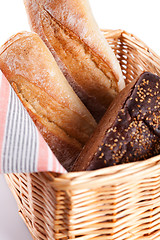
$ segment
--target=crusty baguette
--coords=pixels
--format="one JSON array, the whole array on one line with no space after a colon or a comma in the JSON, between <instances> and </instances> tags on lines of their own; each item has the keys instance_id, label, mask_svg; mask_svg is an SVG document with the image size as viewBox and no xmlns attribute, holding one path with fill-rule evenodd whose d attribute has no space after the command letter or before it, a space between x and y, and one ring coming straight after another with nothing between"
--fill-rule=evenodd
<instances>
[{"instance_id":1,"label":"crusty baguette","mask_svg":"<svg viewBox=\"0 0 160 240\"><path fill-rule=\"evenodd\" d=\"M112 103L96 129L96 130L92 137L85 146L74 165L72 171L93 170L118 164L143 160L156 155L160 154L160 79L158 76L147 72L142 74L139 78L128 85L118 96Z\"/></svg>"},{"instance_id":2,"label":"crusty baguette","mask_svg":"<svg viewBox=\"0 0 160 240\"><path fill-rule=\"evenodd\" d=\"M97 121L99 121L106 109L117 94L121 90L124 88L124 82L120 66L113 52L97 25L91 12L88 0L74 1L76 0L24 0L32 29L41 37L48 47L55 58L62 71L77 94L90 111Z\"/></svg>"},{"instance_id":3,"label":"crusty baguette","mask_svg":"<svg viewBox=\"0 0 160 240\"><path fill-rule=\"evenodd\" d=\"M0 48L0 68L3 72L11 84L37 126L47 142L59 160L68 171L71 165L72 165L74 161L96 126L96 122L83 104L77 96L58 67L56 62L48 49L38 35L34 33L23 32L12 37Z\"/></svg>"}]
</instances>

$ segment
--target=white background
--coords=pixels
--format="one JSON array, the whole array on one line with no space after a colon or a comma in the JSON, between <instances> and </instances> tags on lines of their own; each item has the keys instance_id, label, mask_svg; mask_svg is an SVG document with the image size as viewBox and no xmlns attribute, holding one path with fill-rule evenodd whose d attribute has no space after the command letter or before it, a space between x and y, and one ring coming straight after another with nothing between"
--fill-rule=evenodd
<instances>
[{"instance_id":1,"label":"white background","mask_svg":"<svg viewBox=\"0 0 160 240\"><path fill-rule=\"evenodd\" d=\"M160 55L160 1L158 0L112 0L90 0L91 6L95 17L100 27L100 28L117 29L123 29L138 36L142 40L151 48L158 54ZM5 182L4 177L0 175L0 240L31 240L31 237L27 229L18 214L16 203ZM27 19L23 3L23 0L0 0L0 46L12 35L20 31L29 30Z\"/></svg>"}]
</instances>

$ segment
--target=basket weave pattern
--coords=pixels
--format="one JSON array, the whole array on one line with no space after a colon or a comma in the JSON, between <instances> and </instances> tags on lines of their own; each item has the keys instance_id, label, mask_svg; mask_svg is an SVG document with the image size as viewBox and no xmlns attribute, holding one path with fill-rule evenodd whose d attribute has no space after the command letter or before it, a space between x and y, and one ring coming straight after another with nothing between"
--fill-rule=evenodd
<instances>
[{"instance_id":1,"label":"basket weave pattern","mask_svg":"<svg viewBox=\"0 0 160 240\"><path fill-rule=\"evenodd\" d=\"M91 239L106 240L123 240L127 239L132 240L151 240L160 239L160 156L156 156L146 161L131 163L88 172L70 173L62 175L49 173L21 174L12 174L6 175L7 182L18 203L19 212L27 225L34 239L45 240L49 240L53 239L60 240L70 239L85 240ZM148 71L160 75L160 58L141 41L132 35L120 30L114 31L105 29L104 34L115 53L120 63L126 82L127 83L138 77L143 71Z\"/></svg>"}]
</instances>

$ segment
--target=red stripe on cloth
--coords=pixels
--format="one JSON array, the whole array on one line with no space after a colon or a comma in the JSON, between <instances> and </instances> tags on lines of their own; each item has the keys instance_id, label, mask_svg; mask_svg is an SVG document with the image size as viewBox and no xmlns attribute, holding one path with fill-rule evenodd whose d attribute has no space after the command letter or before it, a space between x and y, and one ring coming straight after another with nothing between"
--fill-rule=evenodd
<instances>
[{"instance_id":1,"label":"red stripe on cloth","mask_svg":"<svg viewBox=\"0 0 160 240\"><path fill-rule=\"evenodd\" d=\"M58 169L60 164L54 154L51 152L50 156L51 154L50 161L52 164L49 165L51 165L50 168L51 166L50 171L54 172L58 172ZM51 151L50 148L49 150Z\"/></svg>"},{"instance_id":2,"label":"red stripe on cloth","mask_svg":"<svg viewBox=\"0 0 160 240\"><path fill-rule=\"evenodd\" d=\"M52 153L50 149L49 148L50 154L49 153L50 157L50 165L49 163L50 167L48 170L53 172L62 173L67 173L67 172L59 162L55 155Z\"/></svg>"},{"instance_id":3,"label":"red stripe on cloth","mask_svg":"<svg viewBox=\"0 0 160 240\"><path fill-rule=\"evenodd\" d=\"M40 172L47 171L48 169L48 146L46 142L44 140L40 133L38 131L39 146L38 161L37 167L37 171Z\"/></svg>"},{"instance_id":4,"label":"red stripe on cloth","mask_svg":"<svg viewBox=\"0 0 160 240\"><path fill-rule=\"evenodd\" d=\"M67 172L63 167L61 164L59 172L65 174L63 173L67 173Z\"/></svg>"},{"instance_id":5,"label":"red stripe on cloth","mask_svg":"<svg viewBox=\"0 0 160 240\"><path fill-rule=\"evenodd\" d=\"M61 173L66 173L66 171L59 162L56 157L52 152L51 150L39 132L38 131L39 145L38 162L37 166L37 170L38 172L49 171Z\"/></svg>"},{"instance_id":6,"label":"red stripe on cloth","mask_svg":"<svg viewBox=\"0 0 160 240\"><path fill-rule=\"evenodd\" d=\"M7 80L4 75L0 72L0 104L0 173L1 171L1 162L2 150L4 138L6 122L7 118L7 114L9 101L10 91L10 86Z\"/></svg>"}]
</instances>

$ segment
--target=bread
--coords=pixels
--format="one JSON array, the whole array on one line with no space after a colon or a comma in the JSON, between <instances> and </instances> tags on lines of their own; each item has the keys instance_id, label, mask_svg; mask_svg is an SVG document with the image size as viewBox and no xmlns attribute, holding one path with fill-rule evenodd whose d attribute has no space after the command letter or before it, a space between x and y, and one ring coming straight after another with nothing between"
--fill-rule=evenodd
<instances>
[{"instance_id":1,"label":"bread","mask_svg":"<svg viewBox=\"0 0 160 240\"><path fill-rule=\"evenodd\" d=\"M135 80L123 90L112 104L99 124L94 134L82 151L79 157L75 163L72 171L93 170L123 163L132 162L146 159L152 156L160 154L160 78L157 76L146 72L142 74L138 80Z\"/></svg>"},{"instance_id":2,"label":"bread","mask_svg":"<svg viewBox=\"0 0 160 240\"><path fill-rule=\"evenodd\" d=\"M73 0L24 0L32 30L36 32L42 39L48 47L55 58L59 66L74 90L98 122L105 112L112 100L116 97L118 92L123 89L125 85L124 82L120 66L112 50L99 29L93 17L88 1L86 0L77 1Z\"/></svg>"},{"instance_id":3,"label":"bread","mask_svg":"<svg viewBox=\"0 0 160 240\"><path fill-rule=\"evenodd\" d=\"M26 108L35 123L46 141L59 160L68 171L71 166L96 126L96 122L77 96L58 67L51 53L37 34L33 33L23 32L12 37L0 48L0 68L7 78L16 92L21 101Z\"/></svg>"}]
</instances>

